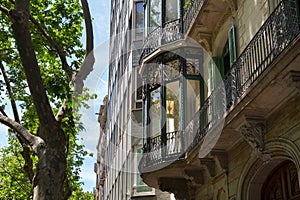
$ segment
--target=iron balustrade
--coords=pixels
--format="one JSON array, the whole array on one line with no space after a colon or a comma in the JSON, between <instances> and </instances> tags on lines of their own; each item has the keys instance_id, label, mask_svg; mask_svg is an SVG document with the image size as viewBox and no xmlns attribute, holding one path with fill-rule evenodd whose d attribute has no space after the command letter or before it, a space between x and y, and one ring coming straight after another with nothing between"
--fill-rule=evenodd
<instances>
[{"instance_id":1,"label":"iron balustrade","mask_svg":"<svg viewBox=\"0 0 300 200\"><path fill-rule=\"evenodd\" d=\"M142 50L141 59L142 59L147 56L153 52L161 46L162 30L161 26L160 26L156 28L151 32L150 32L146 38L145 37L144 44Z\"/></svg>"},{"instance_id":2,"label":"iron balustrade","mask_svg":"<svg viewBox=\"0 0 300 200\"><path fill-rule=\"evenodd\" d=\"M173 137L174 139L179 142L180 150L176 153L187 153L195 147L207 134L211 130L219 124L220 120L224 119L228 111L232 108L239 98L248 91L253 84L264 72L272 63L300 33L299 28L299 18L297 14L297 7L296 0L289 0L280 3L261 27L238 58L224 78L222 82L214 90L206 100L190 122L187 125L182 134L173 135L167 136L168 140L163 146L166 145L165 149L172 151L174 146L167 146L172 144ZM147 162L143 157L140 167L148 167L153 163L158 164L167 160L160 153L160 157L152 157L151 162ZM150 155L155 148L144 148L144 155ZM158 144L159 148L163 148L161 141L155 141L161 137L157 137L150 140ZM182 138L177 138L178 135Z\"/></svg>"},{"instance_id":3,"label":"iron balustrade","mask_svg":"<svg viewBox=\"0 0 300 200\"><path fill-rule=\"evenodd\" d=\"M182 31L182 24L180 19L176 19L165 23L163 26L159 26L149 33L147 37L145 38L141 56L140 58L140 62L146 57L162 46L181 39L183 38Z\"/></svg>"},{"instance_id":4,"label":"iron balustrade","mask_svg":"<svg viewBox=\"0 0 300 200\"><path fill-rule=\"evenodd\" d=\"M169 157L175 155L175 156L181 153L182 153L182 143L180 133L179 131L173 131L175 132L170 132L166 134L166 152L165 150L166 157Z\"/></svg>"},{"instance_id":5,"label":"iron balustrade","mask_svg":"<svg viewBox=\"0 0 300 200\"><path fill-rule=\"evenodd\" d=\"M167 159L169 160L175 157L179 156L183 153L181 136L181 132L179 131L174 131L166 134L166 141L162 143L162 138L160 135L149 139L149 144L144 143L143 152L143 157L145 164L154 163L152 164L158 163Z\"/></svg>"},{"instance_id":6,"label":"iron balustrade","mask_svg":"<svg viewBox=\"0 0 300 200\"><path fill-rule=\"evenodd\" d=\"M142 49L141 57L140 58L140 62L146 57L162 46L170 43L184 38L184 34L186 34L192 23L192 22L196 17L203 3L203 0L191 0L189 4L185 7L184 15L182 19L178 19L167 22L162 26L160 26L156 28L148 34L144 41L144 45Z\"/></svg>"},{"instance_id":7,"label":"iron balustrade","mask_svg":"<svg viewBox=\"0 0 300 200\"><path fill-rule=\"evenodd\" d=\"M184 8L183 25L184 33L186 34L190 28L193 23L193 22L197 16L201 6L203 5L203 0L191 0L186 6L186 8Z\"/></svg>"}]
</instances>

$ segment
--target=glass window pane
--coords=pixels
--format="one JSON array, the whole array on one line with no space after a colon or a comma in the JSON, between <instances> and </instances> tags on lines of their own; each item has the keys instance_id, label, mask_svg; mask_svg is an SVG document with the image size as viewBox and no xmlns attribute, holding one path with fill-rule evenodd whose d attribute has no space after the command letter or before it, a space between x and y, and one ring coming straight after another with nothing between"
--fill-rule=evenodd
<instances>
[{"instance_id":1,"label":"glass window pane","mask_svg":"<svg viewBox=\"0 0 300 200\"><path fill-rule=\"evenodd\" d=\"M179 2L181 1L177 0L166 0L166 17L165 21L168 22L174 20L179 19L180 13L179 15L180 10L179 7L180 9Z\"/></svg>"},{"instance_id":2,"label":"glass window pane","mask_svg":"<svg viewBox=\"0 0 300 200\"><path fill-rule=\"evenodd\" d=\"M143 28L144 26L144 11L143 2L137 2L136 5L136 22L135 27L138 28Z\"/></svg>"},{"instance_id":3,"label":"glass window pane","mask_svg":"<svg viewBox=\"0 0 300 200\"><path fill-rule=\"evenodd\" d=\"M190 119L191 121L194 115L200 108L200 81L198 80L187 80L187 89L186 108L186 122L189 123Z\"/></svg>"},{"instance_id":4,"label":"glass window pane","mask_svg":"<svg viewBox=\"0 0 300 200\"><path fill-rule=\"evenodd\" d=\"M151 137L154 137L160 135L161 131L161 103L160 88L157 88L150 93L150 121L150 133Z\"/></svg>"},{"instance_id":5,"label":"glass window pane","mask_svg":"<svg viewBox=\"0 0 300 200\"><path fill-rule=\"evenodd\" d=\"M161 25L161 0L151 0L150 3L150 27L152 30L157 27Z\"/></svg>"},{"instance_id":6,"label":"glass window pane","mask_svg":"<svg viewBox=\"0 0 300 200\"><path fill-rule=\"evenodd\" d=\"M180 68L179 60L177 59L175 60L173 60L165 63L164 70L165 81L166 80L170 80L179 76L179 66Z\"/></svg>"},{"instance_id":7,"label":"glass window pane","mask_svg":"<svg viewBox=\"0 0 300 200\"><path fill-rule=\"evenodd\" d=\"M166 84L166 132L168 133L172 132L179 131L180 125L180 114L179 116L180 110L179 111L180 105L180 96L179 81L174 81L176 82L171 82Z\"/></svg>"},{"instance_id":8,"label":"glass window pane","mask_svg":"<svg viewBox=\"0 0 300 200\"><path fill-rule=\"evenodd\" d=\"M143 4L145 3L141 2L136 2L136 7L135 30L135 39L137 40L141 40L143 38L144 26L144 8Z\"/></svg>"},{"instance_id":9,"label":"glass window pane","mask_svg":"<svg viewBox=\"0 0 300 200\"><path fill-rule=\"evenodd\" d=\"M137 185L136 191L137 193L144 192L152 192L152 188L145 184L142 179L139 172L136 175L136 187ZM138 150L137 148L137 166L140 161L142 157L142 151L140 147Z\"/></svg>"}]
</instances>

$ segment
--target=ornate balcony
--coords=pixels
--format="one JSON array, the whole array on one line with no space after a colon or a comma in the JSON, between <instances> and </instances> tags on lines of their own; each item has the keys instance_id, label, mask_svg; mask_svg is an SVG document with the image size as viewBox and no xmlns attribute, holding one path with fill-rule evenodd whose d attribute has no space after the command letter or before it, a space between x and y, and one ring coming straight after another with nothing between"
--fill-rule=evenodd
<instances>
[{"instance_id":1,"label":"ornate balcony","mask_svg":"<svg viewBox=\"0 0 300 200\"><path fill-rule=\"evenodd\" d=\"M282 54L288 55L285 51L299 41L299 20L296 9L296 0L288 0L280 3L261 27L233 65L225 77L222 83L214 90L191 120L183 131L168 133L166 137L159 136L152 138L148 138L144 146L144 153L139 167L142 173L153 171L159 165L166 165L178 158L175 161L184 160L195 148L203 139L207 135L211 133L213 129L217 127L220 120L227 118L230 114L238 105L241 101L252 89L258 80L270 72L266 72ZM224 101L218 101L218 99L224 99Z\"/></svg>"},{"instance_id":2,"label":"ornate balcony","mask_svg":"<svg viewBox=\"0 0 300 200\"><path fill-rule=\"evenodd\" d=\"M141 59L140 61L158 49L163 46L171 43L178 40L183 39L182 28L182 23L180 19L177 19L166 23L162 26L160 26L156 28L151 32L148 35L144 41L144 44L142 50Z\"/></svg>"},{"instance_id":3,"label":"ornate balcony","mask_svg":"<svg viewBox=\"0 0 300 200\"><path fill-rule=\"evenodd\" d=\"M217 27L222 23L221 18L228 12L234 12L235 6L232 0L223 1L215 0L192 0L188 1L178 1L181 2L186 2L186 5L180 8L180 15L178 19L166 22L162 25L157 27L149 33L148 33L146 38L145 38L140 59L140 65L142 61L157 50L163 47L176 41L185 39L188 37L190 37L200 41L205 40L212 35L213 30ZM190 30L193 30L192 27L196 27L197 31L196 35ZM168 11L164 10L163 12L165 13ZM198 35L199 31L202 34ZM197 18L197 24L195 22Z\"/></svg>"}]
</instances>

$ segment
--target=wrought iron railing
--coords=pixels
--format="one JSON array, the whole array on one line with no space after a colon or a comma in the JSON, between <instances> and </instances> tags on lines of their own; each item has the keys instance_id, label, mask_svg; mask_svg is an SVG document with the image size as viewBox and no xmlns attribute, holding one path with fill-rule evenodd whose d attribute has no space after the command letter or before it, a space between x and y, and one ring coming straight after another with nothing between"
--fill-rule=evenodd
<instances>
[{"instance_id":1,"label":"wrought iron railing","mask_svg":"<svg viewBox=\"0 0 300 200\"><path fill-rule=\"evenodd\" d=\"M182 31L182 24L180 19L175 19L177 20L170 21L166 23L162 26L160 26L156 28L151 32L147 36L144 41L144 45L142 49L142 53L140 58L141 60L140 61L156 50L162 46L181 39L183 38Z\"/></svg>"},{"instance_id":2,"label":"wrought iron railing","mask_svg":"<svg viewBox=\"0 0 300 200\"><path fill-rule=\"evenodd\" d=\"M175 155L175 156L181 153L183 149L182 150L182 145L181 136L179 131L173 131L175 132L170 132L166 134L166 147L165 156L167 157L171 157Z\"/></svg>"},{"instance_id":3,"label":"wrought iron railing","mask_svg":"<svg viewBox=\"0 0 300 200\"><path fill-rule=\"evenodd\" d=\"M203 0L191 0L186 6L186 8L184 8L185 12L184 10L183 23L183 32L186 34L190 28L193 23L192 23L195 19L197 16L201 6L203 5Z\"/></svg>"},{"instance_id":4,"label":"wrought iron railing","mask_svg":"<svg viewBox=\"0 0 300 200\"><path fill-rule=\"evenodd\" d=\"M174 137L166 137L169 138L176 138L176 141L181 142L180 150L176 153L181 153L188 152L194 148L207 134L211 129L217 125L220 120L224 119L226 113L249 88L263 73L291 42L293 40L299 35L299 18L297 14L296 0L289 0L280 3L266 21L261 27L231 68L224 78L222 83L212 92L200 109L186 127L182 134L179 134ZM157 159L153 159L149 162L143 158L140 166L151 166L151 162L157 164L164 161L162 156ZM155 140L159 147L160 148L172 149L171 146L164 147L164 145L170 145L169 143L163 144L158 141L158 137L150 140ZM152 147L144 149L144 157L151 154L155 148Z\"/></svg>"},{"instance_id":5,"label":"wrought iron railing","mask_svg":"<svg viewBox=\"0 0 300 200\"><path fill-rule=\"evenodd\" d=\"M194 120L199 120L199 129L193 140L195 141L188 141L185 145L190 145L187 149L193 149L204 136L215 126L224 118L226 113L247 90L262 74L299 33L299 19L297 12L296 0L288 0L280 3L263 25L261 27L229 71L226 75L222 82L212 93L208 98L205 103L196 114ZM186 128L185 135L190 134Z\"/></svg>"},{"instance_id":6,"label":"wrought iron railing","mask_svg":"<svg viewBox=\"0 0 300 200\"><path fill-rule=\"evenodd\" d=\"M163 141L161 136L160 135L149 139L148 143L149 144L145 143L143 149L144 149L144 153L146 152L148 153L143 155L144 159L144 163L146 160L147 164L152 163L157 163L163 160L169 160L182 154L183 153L182 144L182 140L181 132L177 131L173 131L175 132L170 132L166 134L166 139L167 140Z\"/></svg>"}]
</instances>

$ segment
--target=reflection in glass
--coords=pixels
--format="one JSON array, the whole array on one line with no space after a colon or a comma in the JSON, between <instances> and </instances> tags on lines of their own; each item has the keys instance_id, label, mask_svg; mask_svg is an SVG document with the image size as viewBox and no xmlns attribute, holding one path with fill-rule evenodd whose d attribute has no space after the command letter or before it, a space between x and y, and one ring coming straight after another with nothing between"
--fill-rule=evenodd
<instances>
[{"instance_id":1,"label":"reflection in glass","mask_svg":"<svg viewBox=\"0 0 300 200\"><path fill-rule=\"evenodd\" d=\"M145 3L141 2L136 2L136 21L135 28L143 28L144 26L144 9L143 4Z\"/></svg>"},{"instance_id":2,"label":"reflection in glass","mask_svg":"<svg viewBox=\"0 0 300 200\"><path fill-rule=\"evenodd\" d=\"M161 25L161 0L151 0L150 3L150 26L151 30L152 30Z\"/></svg>"},{"instance_id":3,"label":"reflection in glass","mask_svg":"<svg viewBox=\"0 0 300 200\"><path fill-rule=\"evenodd\" d=\"M179 60L177 59L175 60L173 60L165 63L164 69L164 73L163 71L165 78L165 80L170 80L179 76L179 65L180 67Z\"/></svg>"},{"instance_id":4,"label":"reflection in glass","mask_svg":"<svg viewBox=\"0 0 300 200\"><path fill-rule=\"evenodd\" d=\"M166 15L165 22L168 22L174 20L179 19L180 13L180 9L179 9L180 7L179 2L180 4L180 0L166 0Z\"/></svg>"},{"instance_id":5,"label":"reflection in glass","mask_svg":"<svg viewBox=\"0 0 300 200\"><path fill-rule=\"evenodd\" d=\"M179 85L179 81L174 81L176 82L171 82L166 84L166 132L168 133L176 131L179 131L180 124L179 109L180 95L179 90L180 92Z\"/></svg>"},{"instance_id":6,"label":"reflection in glass","mask_svg":"<svg viewBox=\"0 0 300 200\"><path fill-rule=\"evenodd\" d=\"M145 3L141 2L136 2L136 14L135 25L136 31L135 29L136 35L136 39L142 39L143 35L144 27L144 9L143 4Z\"/></svg>"},{"instance_id":7,"label":"reflection in glass","mask_svg":"<svg viewBox=\"0 0 300 200\"><path fill-rule=\"evenodd\" d=\"M198 80L187 80L187 88L186 109L186 121L188 124L190 120L191 121L194 115L200 108L200 81Z\"/></svg>"},{"instance_id":8,"label":"reflection in glass","mask_svg":"<svg viewBox=\"0 0 300 200\"><path fill-rule=\"evenodd\" d=\"M150 95L150 121L150 133L151 137L154 137L160 135L161 131L161 100L160 91L160 87L151 92Z\"/></svg>"}]
</instances>

